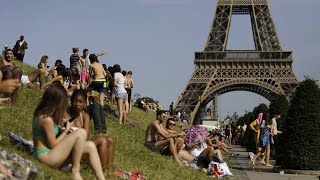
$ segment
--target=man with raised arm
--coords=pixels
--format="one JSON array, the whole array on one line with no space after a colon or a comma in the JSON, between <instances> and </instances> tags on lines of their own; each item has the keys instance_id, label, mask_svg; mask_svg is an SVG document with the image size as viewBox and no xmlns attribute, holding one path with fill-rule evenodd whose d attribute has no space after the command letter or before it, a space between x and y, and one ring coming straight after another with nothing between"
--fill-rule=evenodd
<instances>
[{"instance_id":1,"label":"man with raised arm","mask_svg":"<svg viewBox=\"0 0 320 180\"><path fill-rule=\"evenodd\" d=\"M172 155L175 161L179 163L181 166L181 162L178 157L177 152L177 151L174 139L176 137L182 137L186 134L183 131L179 133L173 133L169 134L164 128L162 125L162 121L163 122L167 119L168 115L167 116L166 111L160 110L156 112L156 120L150 123L146 131L145 142L145 146L151 150L155 151L159 151L163 149L167 146L169 146ZM165 139L161 140L157 140L158 135L162 136Z\"/></svg>"}]
</instances>

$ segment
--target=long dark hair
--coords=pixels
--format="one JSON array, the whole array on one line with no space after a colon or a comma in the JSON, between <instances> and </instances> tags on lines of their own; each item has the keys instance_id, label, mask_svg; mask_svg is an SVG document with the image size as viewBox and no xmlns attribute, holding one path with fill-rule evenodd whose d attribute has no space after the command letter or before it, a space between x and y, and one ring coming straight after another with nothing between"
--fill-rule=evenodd
<instances>
[{"instance_id":1,"label":"long dark hair","mask_svg":"<svg viewBox=\"0 0 320 180\"><path fill-rule=\"evenodd\" d=\"M68 105L68 97L67 92L62 85L57 84L53 84L48 87L45 91L40 102L37 107L34 113L34 117L37 117L41 115L48 116L52 117L53 121L57 124L60 124L60 120L61 121L66 110Z\"/></svg>"},{"instance_id":2,"label":"long dark hair","mask_svg":"<svg viewBox=\"0 0 320 180\"><path fill-rule=\"evenodd\" d=\"M45 54L43 57L42 55L40 62L38 64L38 68L41 68L41 64L44 63L45 63L45 62L48 58L47 54L46 56Z\"/></svg>"},{"instance_id":3,"label":"long dark hair","mask_svg":"<svg viewBox=\"0 0 320 180\"><path fill-rule=\"evenodd\" d=\"M121 68L120 65L116 64L113 66L113 73L120 72L121 72Z\"/></svg>"}]
</instances>

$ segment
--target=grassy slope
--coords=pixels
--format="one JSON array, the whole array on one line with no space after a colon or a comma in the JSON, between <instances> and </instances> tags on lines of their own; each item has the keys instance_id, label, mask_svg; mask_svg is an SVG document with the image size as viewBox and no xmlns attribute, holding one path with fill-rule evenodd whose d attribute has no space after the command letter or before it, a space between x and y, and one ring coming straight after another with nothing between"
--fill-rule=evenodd
<instances>
[{"instance_id":1,"label":"grassy slope","mask_svg":"<svg viewBox=\"0 0 320 180\"><path fill-rule=\"evenodd\" d=\"M117 119L110 115L107 115L107 128L108 134L114 138L116 142L116 151L114 168L128 171L135 170L141 170L145 176L149 179L209 179L205 173L192 170L187 167L180 167L169 157L164 157L157 153L152 152L143 146L144 140L144 133L147 126L154 118L155 114L151 112L148 113L133 107L133 111L129 114L129 118L135 120L135 127L129 126L120 126ZM16 152L21 155L29 159L33 160L44 173L39 179L49 179L50 176L53 179L68 179L71 177L67 174L58 170L50 169L39 163L29 155L18 150L8 142L7 133L9 131L15 132L27 139L31 139L32 135L31 136L32 115L35 108L39 101L41 96L40 92L25 88L21 88L16 105L0 110L0 132L4 139L0 142L0 146L12 152ZM91 170L85 166L81 172L85 179L91 179L93 178ZM17 63L18 66L22 68L24 72L31 72L33 68Z\"/></svg>"}]
</instances>

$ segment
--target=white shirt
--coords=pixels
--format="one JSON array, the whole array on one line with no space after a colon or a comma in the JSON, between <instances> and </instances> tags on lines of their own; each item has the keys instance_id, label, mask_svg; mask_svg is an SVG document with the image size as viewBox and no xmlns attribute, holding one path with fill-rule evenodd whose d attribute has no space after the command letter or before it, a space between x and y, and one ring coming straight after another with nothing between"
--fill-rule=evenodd
<instances>
[{"instance_id":1,"label":"white shirt","mask_svg":"<svg viewBox=\"0 0 320 180\"><path fill-rule=\"evenodd\" d=\"M190 151L191 152L189 153L195 157L201 156L200 155L202 152L203 151L207 148L207 144L204 142L202 143L201 144L199 148L194 148L194 149Z\"/></svg>"},{"instance_id":2,"label":"white shirt","mask_svg":"<svg viewBox=\"0 0 320 180\"><path fill-rule=\"evenodd\" d=\"M114 80L117 80L118 84L117 87L115 84L115 90L116 94L127 93L124 86L125 79L123 75L121 74L123 73L118 72L114 74Z\"/></svg>"},{"instance_id":3,"label":"white shirt","mask_svg":"<svg viewBox=\"0 0 320 180\"><path fill-rule=\"evenodd\" d=\"M91 64L89 59L89 55L88 54L84 60L85 62L85 66L86 70L90 70L89 69L90 64Z\"/></svg>"}]
</instances>

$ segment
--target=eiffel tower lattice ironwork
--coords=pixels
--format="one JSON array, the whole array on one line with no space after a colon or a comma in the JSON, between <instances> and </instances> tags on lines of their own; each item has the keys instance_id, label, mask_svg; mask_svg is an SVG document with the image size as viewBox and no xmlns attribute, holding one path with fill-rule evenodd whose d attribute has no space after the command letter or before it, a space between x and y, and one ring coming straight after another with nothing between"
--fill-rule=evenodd
<instances>
[{"instance_id":1,"label":"eiffel tower lattice ironwork","mask_svg":"<svg viewBox=\"0 0 320 180\"><path fill-rule=\"evenodd\" d=\"M207 105L210 101L217 102L215 99L222 94L233 91L249 91L260 95L270 100L272 94L284 94L289 98L299 82L297 80L292 69L292 52L287 51L283 51L270 13L268 0L217 0L217 5L214 18L205 47L203 52L195 52L194 71L184 90L178 99L175 107L176 111L185 112L190 115L190 119L194 123L198 121L200 116L200 110ZM231 50L226 50L231 21L233 15L250 15L255 50L251 51Z\"/></svg>"}]
</instances>

